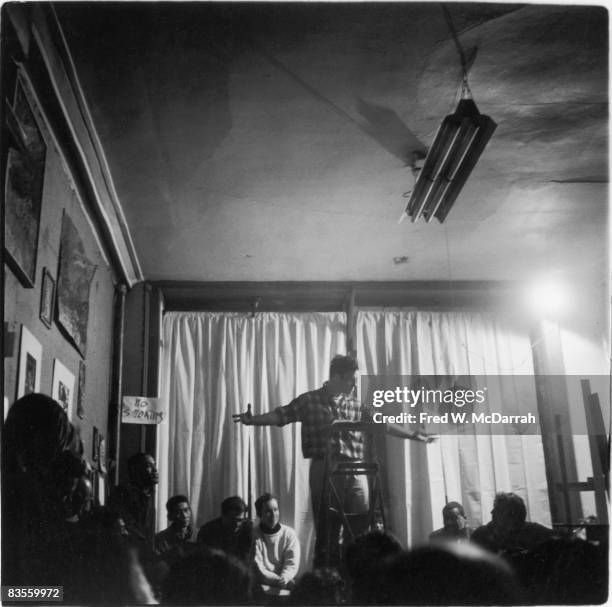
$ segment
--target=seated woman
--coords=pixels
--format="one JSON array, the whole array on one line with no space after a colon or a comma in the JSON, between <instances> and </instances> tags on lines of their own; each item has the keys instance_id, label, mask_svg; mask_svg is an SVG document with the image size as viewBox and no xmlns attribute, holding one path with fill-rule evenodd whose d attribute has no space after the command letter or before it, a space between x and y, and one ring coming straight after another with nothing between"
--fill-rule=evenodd
<instances>
[{"instance_id":1,"label":"seated woman","mask_svg":"<svg viewBox=\"0 0 612 607\"><path fill-rule=\"evenodd\" d=\"M255 505L256 513L260 520L260 524L254 529L254 560L257 577L263 591L267 595L288 595L295 584L294 579L298 571L300 560L300 545L295 531L289 527L280 523L279 510L276 498L271 493L265 493L256 500Z\"/></svg>"}]
</instances>

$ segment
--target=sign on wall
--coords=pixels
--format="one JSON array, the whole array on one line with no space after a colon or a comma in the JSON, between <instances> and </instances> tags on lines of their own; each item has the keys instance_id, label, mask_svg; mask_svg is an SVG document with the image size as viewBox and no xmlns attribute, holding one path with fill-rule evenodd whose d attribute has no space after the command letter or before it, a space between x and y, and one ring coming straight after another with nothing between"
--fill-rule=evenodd
<instances>
[{"instance_id":1,"label":"sign on wall","mask_svg":"<svg viewBox=\"0 0 612 607\"><path fill-rule=\"evenodd\" d=\"M122 422L133 424L160 424L165 420L167 412L164 404L161 398L136 396L124 396L122 410Z\"/></svg>"}]
</instances>

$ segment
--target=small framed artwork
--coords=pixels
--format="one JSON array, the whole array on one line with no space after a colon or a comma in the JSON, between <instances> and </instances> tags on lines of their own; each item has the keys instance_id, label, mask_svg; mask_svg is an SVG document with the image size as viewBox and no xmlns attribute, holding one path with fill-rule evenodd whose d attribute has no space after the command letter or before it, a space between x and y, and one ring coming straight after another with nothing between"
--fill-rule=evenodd
<instances>
[{"instance_id":1,"label":"small framed artwork","mask_svg":"<svg viewBox=\"0 0 612 607\"><path fill-rule=\"evenodd\" d=\"M40 317L43 323L49 328L51 327L53 316L53 312L55 289L55 282L48 268L44 268L43 274L41 294Z\"/></svg>"},{"instance_id":2,"label":"small framed artwork","mask_svg":"<svg viewBox=\"0 0 612 607\"><path fill-rule=\"evenodd\" d=\"M59 328L76 348L83 359L86 355L86 349L90 303L90 288L97 266L90 261L85 250L85 244L82 238L70 216L64 211L62 218L62 222L60 238L60 256L57 277L57 299L56 320Z\"/></svg>"},{"instance_id":3,"label":"small framed artwork","mask_svg":"<svg viewBox=\"0 0 612 607\"><path fill-rule=\"evenodd\" d=\"M105 474L107 473L106 460L106 447L105 438L101 435L99 435L99 446L98 450L99 464L99 468L101 472Z\"/></svg>"},{"instance_id":4,"label":"small framed artwork","mask_svg":"<svg viewBox=\"0 0 612 607\"><path fill-rule=\"evenodd\" d=\"M79 362L78 386L77 393L77 415L80 419L84 419L84 403L85 381L85 377L86 369L85 364L81 359Z\"/></svg>"},{"instance_id":5,"label":"small framed artwork","mask_svg":"<svg viewBox=\"0 0 612 607\"><path fill-rule=\"evenodd\" d=\"M52 396L62 407L70 420L72 416L72 408L74 399L75 377L58 359L55 359L53 369Z\"/></svg>"},{"instance_id":6,"label":"small framed artwork","mask_svg":"<svg viewBox=\"0 0 612 607\"><path fill-rule=\"evenodd\" d=\"M106 502L106 485L105 476L101 474L98 474L97 483L97 495L98 501L101 506L105 506Z\"/></svg>"},{"instance_id":7,"label":"small framed artwork","mask_svg":"<svg viewBox=\"0 0 612 607\"><path fill-rule=\"evenodd\" d=\"M94 465L94 469L98 469L99 455L99 432L96 426L93 427L92 450L92 461Z\"/></svg>"},{"instance_id":8,"label":"small framed artwork","mask_svg":"<svg viewBox=\"0 0 612 607\"><path fill-rule=\"evenodd\" d=\"M19 361L18 371L17 392L16 399L26 394L34 392L40 392L41 371L42 357L42 347L40 343L28 329L22 324L21 331Z\"/></svg>"}]
</instances>

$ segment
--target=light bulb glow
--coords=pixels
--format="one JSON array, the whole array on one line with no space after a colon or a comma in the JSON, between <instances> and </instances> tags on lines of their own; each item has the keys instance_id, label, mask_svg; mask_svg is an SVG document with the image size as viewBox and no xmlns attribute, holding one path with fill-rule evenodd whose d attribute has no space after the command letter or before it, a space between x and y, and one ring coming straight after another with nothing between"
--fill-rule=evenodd
<instances>
[{"instance_id":1,"label":"light bulb glow","mask_svg":"<svg viewBox=\"0 0 612 607\"><path fill-rule=\"evenodd\" d=\"M533 283L528 289L526 295L527 302L532 311L540 316L557 318L564 315L567 311L569 306L569 295L566 287L560 283L547 280L544 280Z\"/></svg>"}]
</instances>

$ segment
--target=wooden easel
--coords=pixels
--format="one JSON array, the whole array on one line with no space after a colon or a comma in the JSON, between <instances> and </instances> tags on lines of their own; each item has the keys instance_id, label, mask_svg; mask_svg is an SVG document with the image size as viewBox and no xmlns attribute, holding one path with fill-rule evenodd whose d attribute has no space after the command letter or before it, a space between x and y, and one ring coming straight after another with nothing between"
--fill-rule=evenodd
<instances>
[{"instance_id":1,"label":"wooden easel","mask_svg":"<svg viewBox=\"0 0 612 607\"><path fill-rule=\"evenodd\" d=\"M590 380L581 380L581 384L586 420L593 474L594 475L583 482L571 482L567 481L563 444L561 437L561 416L556 416L557 436L560 461L561 465L561 482L557 484L557 488L563 493L566 512L569 512L569 492L593 491L595 496L596 513L600 525L609 525L608 513L610 456L608 437L605 428L600 406L598 393L591 393Z\"/></svg>"}]
</instances>

